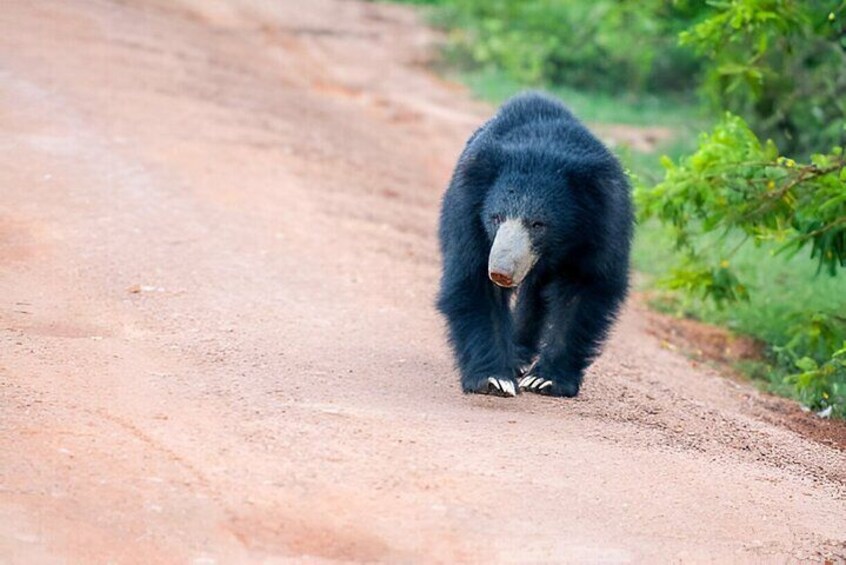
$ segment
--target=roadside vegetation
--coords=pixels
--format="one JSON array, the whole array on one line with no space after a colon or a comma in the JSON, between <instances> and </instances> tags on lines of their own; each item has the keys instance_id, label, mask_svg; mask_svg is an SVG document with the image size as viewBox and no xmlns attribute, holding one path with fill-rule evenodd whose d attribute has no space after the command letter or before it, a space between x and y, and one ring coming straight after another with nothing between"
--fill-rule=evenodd
<instances>
[{"instance_id":1,"label":"roadside vegetation","mask_svg":"<svg viewBox=\"0 0 846 565\"><path fill-rule=\"evenodd\" d=\"M639 214L634 266L644 274L654 308L723 325L737 333L754 336L767 344L766 359L739 367L770 389L796 399L824 416L846 417L846 167L846 0L732 0L705 2L669 0L579 2L574 0L405 0L425 5L432 23L445 31L444 72L458 75L479 97L498 102L525 87L541 87L558 95L589 123L671 127L673 137L646 151L618 147L632 174Z\"/></svg>"}]
</instances>

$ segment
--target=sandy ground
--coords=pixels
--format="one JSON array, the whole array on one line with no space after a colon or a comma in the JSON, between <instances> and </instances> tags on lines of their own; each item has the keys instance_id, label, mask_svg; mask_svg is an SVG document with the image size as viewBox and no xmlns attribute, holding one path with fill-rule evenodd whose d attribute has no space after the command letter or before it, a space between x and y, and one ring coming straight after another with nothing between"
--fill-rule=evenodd
<instances>
[{"instance_id":1,"label":"sandy ground","mask_svg":"<svg viewBox=\"0 0 846 565\"><path fill-rule=\"evenodd\" d=\"M440 195L465 138L487 110L424 69L430 36L406 9L351 1L93 0L3 0L0 18L0 562L317 562L772 561L846 557L846 460L844 452L781 426L766 397L666 349L647 332L645 311L632 304L578 400L462 396L432 303L439 271L434 229Z\"/></svg>"}]
</instances>

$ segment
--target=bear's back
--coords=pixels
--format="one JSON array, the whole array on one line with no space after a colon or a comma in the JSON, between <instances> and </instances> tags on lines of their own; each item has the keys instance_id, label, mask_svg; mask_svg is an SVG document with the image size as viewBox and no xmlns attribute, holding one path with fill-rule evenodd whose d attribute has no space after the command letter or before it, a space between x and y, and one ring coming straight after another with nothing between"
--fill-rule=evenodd
<instances>
[{"instance_id":1,"label":"bear's back","mask_svg":"<svg viewBox=\"0 0 846 565\"><path fill-rule=\"evenodd\" d=\"M523 129L529 124L533 124L558 121L563 122L578 122L574 115L559 101L545 94L530 91L516 96L506 102L497 113L491 123L491 133L498 137L505 137L517 129Z\"/></svg>"},{"instance_id":2,"label":"bear's back","mask_svg":"<svg viewBox=\"0 0 846 565\"><path fill-rule=\"evenodd\" d=\"M617 161L603 144L558 100L537 92L529 92L517 96L506 103L484 129L488 142L492 142L503 152L519 159L521 155L526 157L543 155L554 157L554 161L577 161L583 164L592 163L596 166L607 166Z\"/></svg>"}]
</instances>

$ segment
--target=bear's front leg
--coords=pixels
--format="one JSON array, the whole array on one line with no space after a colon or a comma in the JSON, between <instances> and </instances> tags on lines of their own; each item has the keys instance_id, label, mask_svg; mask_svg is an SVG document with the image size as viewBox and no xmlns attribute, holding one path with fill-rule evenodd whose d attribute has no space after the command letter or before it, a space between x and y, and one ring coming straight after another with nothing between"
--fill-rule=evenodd
<instances>
[{"instance_id":1,"label":"bear's front leg","mask_svg":"<svg viewBox=\"0 0 846 565\"><path fill-rule=\"evenodd\" d=\"M514 348L513 371L516 379L520 379L530 371L537 355L540 335L544 324L545 314L544 301L540 293L541 285L536 276L530 274L518 290L513 312L514 334Z\"/></svg>"},{"instance_id":2,"label":"bear's front leg","mask_svg":"<svg viewBox=\"0 0 846 565\"><path fill-rule=\"evenodd\" d=\"M461 376L461 386L465 393L490 394L509 397L515 396L520 392L511 368L512 350L512 326L510 313L507 307L508 291L496 287L487 280L486 271L469 276L453 279L445 277L438 302L439 309L446 316L450 341L455 353Z\"/></svg>"},{"instance_id":3,"label":"bear's front leg","mask_svg":"<svg viewBox=\"0 0 846 565\"><path fill-rule=\"evenodd\" d=\"M614 291L593 287L576 287L560 283L550 288L547 318L550 323L540 358L529 374L521 379L519 385L522 390L552 396L575 397L579 392L585 370L595 358L616 316L617 310L625 295L625 289Z\"/></svg>"}]
</instances>

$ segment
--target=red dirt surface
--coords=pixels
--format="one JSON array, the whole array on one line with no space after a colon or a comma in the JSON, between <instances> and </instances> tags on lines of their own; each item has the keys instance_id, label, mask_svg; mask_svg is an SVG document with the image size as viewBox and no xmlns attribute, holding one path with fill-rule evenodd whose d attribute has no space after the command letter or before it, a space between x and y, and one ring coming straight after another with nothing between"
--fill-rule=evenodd
<instances>
[{"instance_id":1,"label":"red dirt surface","mask_svg":"<svg viewBox=\"0 0 846 565\"><path fill-rule=\"evenodd\" d=\"M462 396L432 303L439 273L434 231L440 195L465 138L488 111L423 69L431 36L407 9L353 1L93 0L6 0L0 13L0 540L0 562L270 562L816 561L846 557L846 462L842 451L788 429L769 398L665 348L648 332L645 311L632 304L577 400Z\"/></svg>"}]
</instances>

